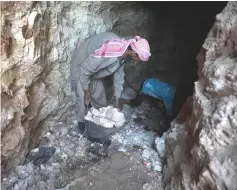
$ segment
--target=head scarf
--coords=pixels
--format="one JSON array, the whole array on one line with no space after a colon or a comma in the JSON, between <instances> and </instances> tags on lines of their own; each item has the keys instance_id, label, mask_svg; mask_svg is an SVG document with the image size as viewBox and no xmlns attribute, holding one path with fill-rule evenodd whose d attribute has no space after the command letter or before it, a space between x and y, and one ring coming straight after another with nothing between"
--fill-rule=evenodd
<instances>
[{"instance_id":1,"label":"head scarf","mask_svg":"<svg viewBox=\"0 0 237 190\"><path fill-rule=\"evenodd\" d=\"M139 37L141 36L137 36L133 39L126 40L124 39L114 39L106 41L103 45L92 54L93 57L97 57L99 58L103 57L107 58L114 57L119 57L123 55L127 49L129 45L131 46L132 50L136 52L137 53L139 58L143 61L147 61L151 55L150 51L150 47L148 41L143 38Z\"/></svg>"}]
</instances>

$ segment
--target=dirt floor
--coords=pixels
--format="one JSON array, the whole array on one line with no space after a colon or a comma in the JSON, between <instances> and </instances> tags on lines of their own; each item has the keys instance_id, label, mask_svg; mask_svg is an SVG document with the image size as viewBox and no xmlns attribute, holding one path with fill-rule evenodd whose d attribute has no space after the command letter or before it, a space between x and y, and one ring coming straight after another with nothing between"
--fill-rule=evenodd
<instances>
[{"instance_id":1,"label":"dirt floor","mask_svg":"<svg viewBox=\"0 0 237 190\"><path fill-rule=\"evenodd\" d=\"M99 162L92 166L86 171L82 175L75 183L68 188L71 190L130 190L140 190L144 189L151 190L162 190L161 183L161 173L150 170L146 167L141 156L141 152L132 150L132 152L115 152L107 158L103 159Z\"/></svg>"},{"instance_id":2,"label":"dirt floor","mask_svg":"<svg viewBox=\"0 0 237 190\"><path fill-rule=\"evenodd\" d=\"M138 190L142 189L151 190L162 190L162 177L161 173L162 165L162 155L164 151L164 139L157 137L155 132L145 129L145 124L147 119L145 116L149 108L145 105L135 110L125 106L124 111L127 121L126 125L110 138L111 142L110 146L104 146L98 143L90 141L83 137L73 137L67 134L70 125L74 126L74 120L70 119L73 123L60 123L52 127L42 138L42 143L41 147L54 147L56 151L52 157L45 163L36 166L31 162L18 166L8 175L4 176L1 185L1 189L10 190L65 190L115 190L119 189L128 190Z\"/></svg>"}]
</instances>

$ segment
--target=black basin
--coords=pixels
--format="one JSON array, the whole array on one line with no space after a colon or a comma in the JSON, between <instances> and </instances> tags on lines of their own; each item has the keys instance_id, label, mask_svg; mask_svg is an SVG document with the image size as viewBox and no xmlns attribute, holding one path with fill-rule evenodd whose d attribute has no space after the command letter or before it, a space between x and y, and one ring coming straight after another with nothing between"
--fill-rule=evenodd
<instances>
[{"instance_id":1,"label":"black basin","mask_svg":"<svg viewBox=\"0 0 237 190\"><path fill-rule=\"evenodd\" d=\"M112 128L106 128L102 126L96 124L90 121L85 120L85 129L84 136L88 138L88 140L92 141L93 142L97 142L103 144L107 143L112 135L114 135L117 131L118 133L119 128L114 127Z\"/></svg>"}]
</instances>

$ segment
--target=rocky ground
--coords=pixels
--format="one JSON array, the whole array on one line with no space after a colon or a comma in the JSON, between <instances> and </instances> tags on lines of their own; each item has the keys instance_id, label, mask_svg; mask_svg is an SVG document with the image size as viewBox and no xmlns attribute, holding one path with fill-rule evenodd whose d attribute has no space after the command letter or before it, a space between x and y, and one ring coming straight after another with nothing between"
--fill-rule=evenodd
<instances>
[{"instance_id":1,"label":"rocky ground","mask_svg":"<svg viewBox=\"0 0 237 190\"><path fill-rule=\"evenodd\" d=\"M116 152L112 154L110 158L102 160L86 171L84 175L75 182L70 188L72 190L76 190L80 189L87 190L91 189L100 190L113 190L111 189L118 190L120 189L125 190L141 190L139 189L153 190L162 189L160 181L162 176L157 172L150 170L143 165L143 160L139 151L133 150L134 151L124 153L122 152Z\"/></svg>"},{"instance_id":2,"label":"rocky ground","mask_svg":"<svg viewBox=\"0 0 237 190\"><path fill-rule=\"evenodd\" d=\"M111 142L110 146L106 147L98 143L90 141L83 137L73 137L68 134L68 129L76 125L72 123L68 126L64 123L60 123L56 126L51 127L49 131L43 135L40 147L51 147L55 148L55 153L46 163L36 166L31 162L18 166L10 173L2 175L2 189L26 190L61 189L104 189L102 190L121 189L131 190L134 189L162 189L161 182L161 168L164 149L164 139L157 137L155 133L144 128L147 124L146 114L149 108L145 102L138 109L133 109L127 106L124 107L124 112L126 119L126 125L110 138ZM36 152L37 148L31 151Z\"/></svg>"}]
</instances>

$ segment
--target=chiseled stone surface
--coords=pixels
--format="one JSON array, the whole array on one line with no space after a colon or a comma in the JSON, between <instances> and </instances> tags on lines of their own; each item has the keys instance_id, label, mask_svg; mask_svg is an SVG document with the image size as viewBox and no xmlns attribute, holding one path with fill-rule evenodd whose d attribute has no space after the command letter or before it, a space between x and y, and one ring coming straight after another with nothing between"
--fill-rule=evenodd
<instances>
[{"instance_id":1,"label":"chiseled stone surface","mask_svg":"<svg viewBox=\"0 0 237 190\"><path fill-rule=\"evenodd\" d=\"M121 35L134 35L139 34L149 39L153 27L150 23L154 19L151 14L141 7L137 6L130 6L134 3L112 2L108 3L100 2L1 2L1 126L1 161L3 169L8 169L17 165L22 162L28 149L37 146L43 129L47 133L47 129L61 121L71 125L75 114L75 94L71 91L70 82L70 63L72 54L79 43L94 34L108 30L112 30ZM166 137L166 159L163 171L165 189L216 189L236 189L237 167L237 142L237 54L237 2L229 2L223 11L216 16L216 20L201 50L197 57L199 68L198 72L199 78L195 85L195 90L193 97L189 97L178 116L172 123L172 127ZM146 67L145 65L136 70L136 75L131 75L129 79L133 81ZM157 44L158 47L167 44L164 39L164 43ZM134 68L128 68L126 72L131 72ZM38 184L41 188L46 184Z\"/></svg>"}]
</instances>

